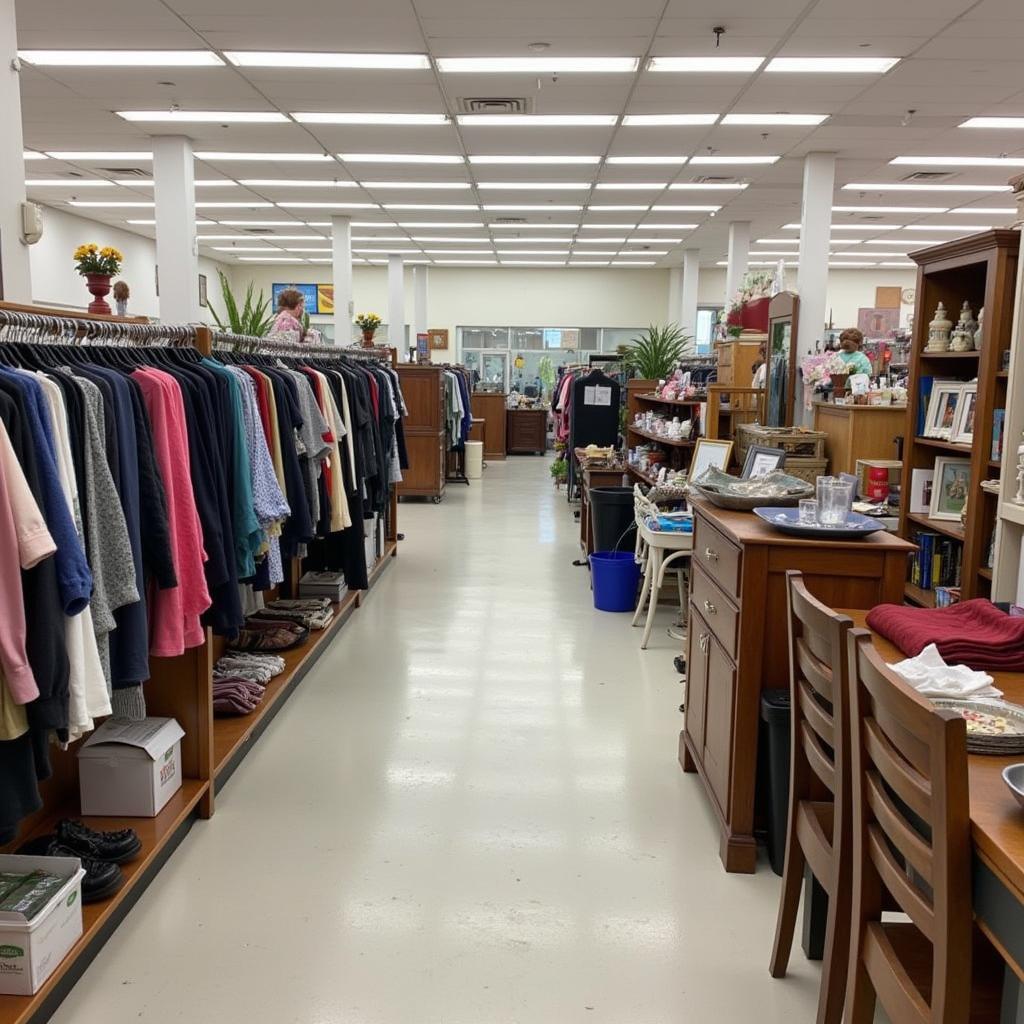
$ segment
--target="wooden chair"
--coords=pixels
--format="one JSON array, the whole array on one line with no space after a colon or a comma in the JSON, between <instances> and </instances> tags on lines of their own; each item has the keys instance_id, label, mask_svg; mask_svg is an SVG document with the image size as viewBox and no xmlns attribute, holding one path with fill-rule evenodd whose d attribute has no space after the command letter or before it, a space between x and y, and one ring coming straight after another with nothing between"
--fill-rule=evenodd
<instances>
[{"instance_id":1,"label":"wooden chair","mask_svg":"<svg viewBox=\"0 0 1024 1024\"><path fill-rule=\"evenodd\" d=\"M789 961L805 866L829 896L817 1017L817 1024L839 1024L842 1016L848 963L850 896L850 775L846 762L849 728L846 640L853 623L813 598L804 584L801 572L787 571L790 648L791 742L790 796L783 884L770 971L773 977L784 977Z\"/></svg>"},{"instance_id":2,"label":"wooden chair","mask_svg":"<svg viewBox=\"0 0 1024 1024\"><path fill-rule=\"evenodd\" d=\"M998 1022L1002 969L998 957L973 924L970 867L971 851L965 721L960 716L934 707L886 666L865 630L854 630L849 637L850 712L853 725L850 744L853 886L847 1024L872 1024L877 1000L893 1024L966 1024L970 1022ZM910 924L882 922L882 912L890 900L910 919Z\"/></svg>"}]
</instances>

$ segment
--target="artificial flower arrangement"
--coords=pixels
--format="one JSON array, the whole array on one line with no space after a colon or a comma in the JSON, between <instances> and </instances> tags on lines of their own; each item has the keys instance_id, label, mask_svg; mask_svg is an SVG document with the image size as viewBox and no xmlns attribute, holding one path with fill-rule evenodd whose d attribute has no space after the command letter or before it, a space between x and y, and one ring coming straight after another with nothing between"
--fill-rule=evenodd
<instances>
[{"instance_id":1,"label":"artificial flower arrangement","mask_svg":"<svg viewBox=\"0 0 1024 1024\"><path fill-rule=\"evenodd\" d=\"M801 368L804 384L815 386L830 378L832 374L839 375L849 373L848 366L837 351L807 355L801 362Z\"/></svg>"},{"instance_id":2,"label":"artificial flower arrangement","mask_svg":"<svg viewBox=\"0 0 1024 1024\"><path fill-rule=\"evenodd\" d=\"M116 247L108 246L101 248L95 243L90 242L79 246L74 252L73 256L76 266L77 272L81 275L93 274L111 276L118 274L124 259L123 255Z\"/></svg>"},{"instance_id":3,"label":"artificial flower arrangement","mask_svg":"<svg viewBox=\"0 0 1024 1024\"><path fill-rule=\"evenodd\" d=\"M354 324L362 330L371 332L376 330L382 323L382 318L378 315L374 313L359 313L354 319Z\"/></svg>"}]
</instances>

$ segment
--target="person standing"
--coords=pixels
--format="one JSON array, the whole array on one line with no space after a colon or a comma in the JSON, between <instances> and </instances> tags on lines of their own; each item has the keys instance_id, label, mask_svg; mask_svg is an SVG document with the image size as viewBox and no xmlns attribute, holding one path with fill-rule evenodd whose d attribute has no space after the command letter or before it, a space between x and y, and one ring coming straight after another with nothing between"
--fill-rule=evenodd
<instances>
[{"instance_id":1,"label":"person standing","mask_svg":"<svg viewBox=\"0 0 1024 1024\"><path fill-rule=\"evenodd\" d=\"M126 282L121 279L114 283L112 291L116 309L116 315L119 317L128 317L127 307L130 296L130 291Z\"/></svg>"},{"instance_id":2,"label":"person standing","mask_svg":"<svg viewBox=\"0 0 1024 1024\"><path fill-rule=\"evenodd\" d=\"M278 295L278 311L271 329L271 334L286 333L297 333L300 342L305 340L305 329L303 325L304 305L304 295L300 290L293 288L285 288Z\"/></svg>"}]
</instances>

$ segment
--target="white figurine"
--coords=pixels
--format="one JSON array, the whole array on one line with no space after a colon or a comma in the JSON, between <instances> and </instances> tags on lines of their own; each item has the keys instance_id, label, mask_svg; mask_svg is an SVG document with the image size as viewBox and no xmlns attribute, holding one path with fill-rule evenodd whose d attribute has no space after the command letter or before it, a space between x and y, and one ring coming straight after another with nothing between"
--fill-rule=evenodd
<instances>
[{"instance_id":1,"label":"white figurine","mask_svg":"<svg viewBox=\"0 0 1024 1024\"><path fill-rule=\"evenodd\" d=\"M1019 504L1024 504L1024 442L1017 448L1017 472L1016 477L1018 485L1014 501Z\"/></svg>"}]
</instances>

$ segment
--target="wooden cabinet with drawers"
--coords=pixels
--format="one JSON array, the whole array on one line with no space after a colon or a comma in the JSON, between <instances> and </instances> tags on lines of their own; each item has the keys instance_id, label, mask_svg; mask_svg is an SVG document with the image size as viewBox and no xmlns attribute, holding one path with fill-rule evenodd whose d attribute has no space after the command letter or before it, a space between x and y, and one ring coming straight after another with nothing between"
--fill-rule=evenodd
<instances>
[{"instance_id":1,"label":"wooden cabinet with drawers","mask_svg":"<svg viewBox=\"0 0 1024 1024\"><path fill-rule=\"evenodd\" d=\"M446 437L444 419L444 385L442 368L423 365L399 364L397 368L408 413L403 425L409 464L409 468L403 471L403 480L398 486L398 494L402 497L414 496L431 498L438 503L444 493L446 485Z\"/></svg>"},{"instance_id":2,"label":"wooden cabinet with drawers","mask_svg":"<svg viewBox=\"0 0 1024 1024\"><path fill-rule=\"evenodd\" d=\"M546 449L548 410L543 408L507 410L507 454L543 454Z\"/></svg>"},{"instance_id":3,"label":"wooden cabinet with drawers","mask_svg":"<svg viewBox=\"0 0 1024 1024\"><path fill-rule=\"evenodd\" d=\"M767 335L763 334L745 336L742 340L738 339L716 343L715 348L717 363L717 380L719 384L743 387L751 387L755 363L761 361L760 350L762 343L767 342Z\"/></svg>"},{"instance_id":4,"label":"wooden cabinet with drawers","mask_svg":"<svg viewBox=\"0 0 1024 1024\"><path fill-rule=\"evenodd\" d=\"M883 533L853 542L806 540L777 533L752 514L725 510L694 500L695 522L688 635L686 716L680 738L680 760L685 771L700 773L721 828L720 855L727 871L752 872L755 866L754 809L761 690L788 687L788 634L785 571L790 568L802 570L809 589L825 603L838 608L869 608L880 602L901 603L908 555L914 548L902 539Z\"/></svg>"}]
</instances>

